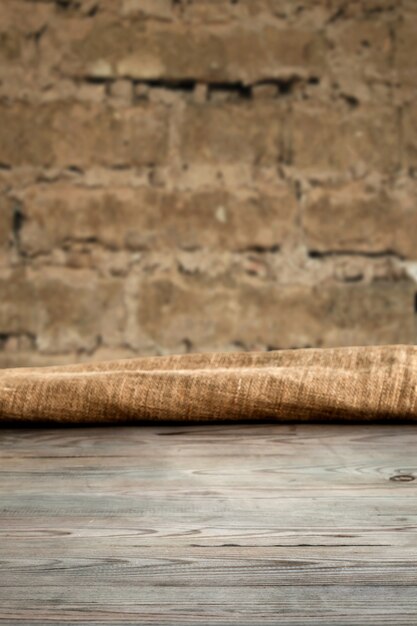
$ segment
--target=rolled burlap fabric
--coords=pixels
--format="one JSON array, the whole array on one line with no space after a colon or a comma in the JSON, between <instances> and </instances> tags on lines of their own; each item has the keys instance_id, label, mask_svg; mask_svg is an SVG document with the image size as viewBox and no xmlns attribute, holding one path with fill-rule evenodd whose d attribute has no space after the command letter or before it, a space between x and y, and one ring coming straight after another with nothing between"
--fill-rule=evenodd
<instances>
[{"instance_id":1,"label":"rolled burlap fabric","mask_svg":"<svg viewBox=\"0 0 417 626\"><path fill-rule=\"evenodd\" d=\"M54 367L0 370L0 423L69 423L90 424L132 422L136 423L233 421L260 420L282 421L417 420L417 346L395 346L289 350L269 352L192 354L151 357Z\"/></svg>"}]
</instances>

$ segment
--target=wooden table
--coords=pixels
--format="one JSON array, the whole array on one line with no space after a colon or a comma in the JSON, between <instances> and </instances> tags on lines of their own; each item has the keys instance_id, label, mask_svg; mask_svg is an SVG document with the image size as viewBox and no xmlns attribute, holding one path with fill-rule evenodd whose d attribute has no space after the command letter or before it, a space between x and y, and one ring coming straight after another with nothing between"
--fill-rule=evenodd
<instances>
[{"instance_id":1,"label":"wooden table","mask_svg":"<svg viewBox=\"0 0 417 626\"><path fill-rule=\"evenodd\" d=\"M0 430L0 625L155 625L183 626L202 625L316 625L417 624L417 480L417 426L246 425L240 426L79 428L75 429Z\"/></svg>"}]
</instances>

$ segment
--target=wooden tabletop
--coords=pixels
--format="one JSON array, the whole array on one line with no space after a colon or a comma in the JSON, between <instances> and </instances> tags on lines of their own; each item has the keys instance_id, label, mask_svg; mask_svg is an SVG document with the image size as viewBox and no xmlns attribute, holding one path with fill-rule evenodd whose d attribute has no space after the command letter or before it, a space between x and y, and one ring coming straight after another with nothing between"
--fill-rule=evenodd
<instances>
[{"instance_id":1,"label":"wooden tabletop","mask_svg":"<svg viewBox=\"0 0 417 626\"><path fill-rule=\"evenodd\" d=\"M0 625L167 625L171 626L224 625L389 625L417 624L417 426L276 425L214 426L192 427L142 427L0 430Z\"/></svg>"}]
</instances>

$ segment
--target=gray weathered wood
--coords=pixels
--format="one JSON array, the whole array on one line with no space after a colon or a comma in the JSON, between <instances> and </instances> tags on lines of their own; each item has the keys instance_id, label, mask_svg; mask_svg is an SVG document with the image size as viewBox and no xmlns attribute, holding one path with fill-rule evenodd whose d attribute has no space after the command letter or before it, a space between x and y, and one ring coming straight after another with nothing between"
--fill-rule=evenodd
<instances>
[{"instance_id":1,"label":"gray weathered wood","mask_svg":"<svg viewBox=\"0 0 417 626\"><path fill-rule=\"evenodd\" d=\"M417 425L272 425L218 426L195 427L125 427L88 429L0 430L0 624L89 624L240 625L263 624L319 625L417 624Z\"/></svg>"}]
</instances>

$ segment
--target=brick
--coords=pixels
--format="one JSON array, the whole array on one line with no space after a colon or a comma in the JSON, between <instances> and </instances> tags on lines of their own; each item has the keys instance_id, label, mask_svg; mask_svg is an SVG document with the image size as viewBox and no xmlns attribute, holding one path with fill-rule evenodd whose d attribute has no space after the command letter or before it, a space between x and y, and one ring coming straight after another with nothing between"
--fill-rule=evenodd
<instances>
[{"instance_id":1,"label":"brick","mask_svg":"<svg viewBox=\"0 0 417 626\"><path fill-rule=\"evenodd\" d=\"M328 282L315 286L297 285L283 286L273 283L247 284L230 276L222 282L182 280L161 276L157 277L142 277L138 286L137 327L162 350L177 351L185 343L192 346L192 350L219 350L242 346L249 349L270 347L285 348L308 346L365 345L391 343L413 343L415 338L413 301L414 297L414 285L409 279L396 282L382 281L371 283L339 284Z\"/></svg>"},{"instance_id":2,"label":"brick","mask_svg":"<svg viewBox=\"0 0 417 626\"><path fill-rule=\"evenodd\" d=\"M409 17L411 18L415 16L412 14L417 12L417 6L415 2L415 0L403 0L401 4L404 10L410 13Z\"/></svg>"},{"instance_id":3,"label":"brick","mask_svg":"<svg viewBox=\"0 0 417 626\"><path fill-rule=\"evenodd\" d=\"M279 20L284 20L289 24L305 25L311 27L322 28L333 21L334 17L339 15L338 19L357 18L371 16L376 13L385 13L389 16L396 7L396 0L353 0L348 3L344 0L303 0L295 2L291 0L239 0L235 3L228 0L194 0L190 2L184 2L181 15L183 20L208 24L227 24L233 21L259 20L261 22ZM145 4L150 0L130 0ZM415 0L408 0L411 4Z\"/></svg>"},{"instance_id":4,"label":"brick","mask_svg":"<svg viewBox=\"0 0 417 626\"><path fill-rule=\"evenodd\" d=\"M71 365L75 363L130 358L135 355L131 350L124 348L99 348L92 354L81 352L69 352L57 354L52 354L40 353L36 351L36 347L25 349L21 347L20 340L16 350L0 350L0 368L35 367L62 365Z\"/></svg>"},{"instance_id":5,"label":"brick","mask_svg":"<svg viewBox=\"0 0 417 626\"><path fill-rule=\"evenodd\" d=\"M229 0L195 0L191 3L184 4L184 18L205 23L226 23L232 20L271 20L275 18L286 20L290 23L296 22L311 25L322 25L331 14L323 0L306 0L302 2L294 2L290 0L240 0L234 3Z\"/></svg>"},{"instance_id":6,"label":"brick","mask_svg":"<svg viewBox=\"0 0 417 626\"><path fill-rule=\"evenodd\" d=\"M402 119L403 152L404 165L409 168L416 170L417 166L417 104L412 104L404 108Z\"/></svg>"},{"instance_id":7,"label":"brick","mask_svg":"<svg viewBox=\"0 0 417 626\"><path fill-rule=\"evenodd\" d=\"M13 210L14 206L12 201L5 195L5 192L0 182L0 267L7 267L10 263L13 253L14 234L13 233Z\"/></svg>"},{"instance_id":8,"label":"brick","mask_svg":"<svg viewBox=\"0 0 417 626\"><path fill-rule=\"evenodd\" d=\"M23 53L24 37L21 33L15 31L7 32L2 28L0 35L0 57L2 69L6 63L11 63L19 61L21 58Z\"/></svg>"},{"instance_id":9,"label":"brick","mask_svg":"<svg viewBox=\"0 0 417 626\"><path fill-rule=\"evenodd\" d=\"M392 38L390 34L390 23L382 20L378 21L370 19L351 20L340 21L329 31L328 36L334 47L334 51L342 60L346 59L351 63L362 67L364 73L369 75L373 72L378 71L386 71L389 66L393 51L393 47Z\"/></svg>"},{"instance_id":10,"label":"brick","mask_svg":"<svg viewBox=\"0 0 417 626\"><path fill-rule=\"evenodd\" d=\"M382 280L369 284L363 283L344 285L339 285L326 292L321 286L316 287L315 292L322 291L322 318L325 322L322 331L325 337L325 345L366 345L415 343L415 324L414 305L415 285L413 281L406 279L395 281Z\"/></svg>"},{"instance_id":11,"label":"brick","mask_svg":"<svg viewBox=\"0 0 417 626\"><path fill-rule=\"evenodd\" d=\"M13 204L11 200L5 196L4 190L0 187L0 255L6 251L11 241L12 235L13 206Z\"/></svg>"},{"instance_id":12,"label":"brick","mask_svg":"<svg viewBox=\"0 0 417 626\"><path fill-rule=\"evenodd\" d=\"M399 166L399 138L397 114L393 107L373 105L363 105L356 108L343 108L335 105L307 104L301 103L294 106L292 122L292 144L293 162L296 167L327 170L354 171L359 168L366 171L377 170L384 172L395 171Z\"/></svg>"},{"instance_id":13,"label":"brick","mask_svg":"<svg viewBox=\"0 0 417 626\"><path fill-rule=\"evenodd\" d=\"M41 33L48 23L52 15L53 7L40 3L31 3L30 10L28 10L28 5L20 0L9 0L0 4L0 69L3 69L3 63L20 63L34 60L34 48L32 44L36 34Z\"/></svg>"},{"instance_id":14,"label":"brick","mask_svg":"<svg viewBox=\"0 0 417 626\"><path fill-rule=\"evenodd\" d=\"M239 5L256 18L265 13L266 14L290 21L302 22L312 17L308 14L323 15L323 22L328 23L338 22L346 20L350 18L362 18L373 15L386 13L389 16L396 7L396 0L349 0L349 3L344 0L298 0L295 2L292 0L239 0ZM199 0L203 3L208 3L212 0ZM405 0L407 1L414 2L414 0Z\"/></svg>"},{"instance_id":15,"label":"brick","mask_svg":"<svg viewBox=\"0 0 417 626\"><path fill-rule=\"evenodd\" d=\"M295 199L290 189L283 184L277 185L273 191L235 194L220 190L211 190L191 192L169 192L162 189L140 188L83 189L61 184L31 187L19 196L25 217L20 237L20 244L23 253L29 256L49 252L55 248L68 246L75 243L92 241L114 250L126 247L133 250L150 249L163 251L176 248L191 249L201 247L236 250L254 247L270 248L281 244L294 227L296 208Z\"/></svg>"},{"instance_id":16,"label":"brick","mask_svg":"<svg viewBox=\"0 0 417 626\"><path fill-rule=\"evenodd\" d=\"M87 30L84 22L78 30L75 20L70 27L73 39L72 45L68 43L68 38L62 43L57 30L48 34L58 48L61 71L66 74L81 77L99 77L108 76L130 78L141 80L195 80L201 82L238 82L249 83L265 79L278 78L299 73L303 75L316 74L326 65L326 46L322 35L313 31L290 28L281 29L268 24L263 26L261 37L251 22L232 25L223 31L205 26L197 27L182 24L162 25L147 30L144 25L127 21L121 22L105 19L96 19Z\"/></svg>"},{"instance_id":17,"label":"brick","mask_svg":"<svg viewBox=\"0 0 417 626\"><path fill-rule=\"evenodd\" d=\"M417 92L417 69L415 61L416 49L416 14L411 12L409 13L404 13L400 22L396 27L395 32L395 38L396 44L395 51L394 64L398 81L401 88L406 91L406 94L414 100Z\"/></svg>"},{"instance_id":18,"label":"brick","mask_svg":"<svg viewBox=\"0 0 417 626\"><path fill-rule=\"evenodd\" d=\"M38 42L50 22L53 11L53 6L42 3L31 3L30 8L27 3L20 0L8 0L0 3L0 84L2 88L2 92L8 95L14 90L23 95L35 87L39 73L45 74L49 70L52 59L40 58L38 54Z\"/></svg>"},{"instance_id":19,"label":"brick","mask_svg":"<svg viewBox=\"0 0 417 626\"><path fill-rule=\"evenodd\" d=\"M113 166L142 165L163 161L166 155L167 143L167 118L165 112L159 107L151 108L145 104L132 108L112 110L92 104L61 103L57 102L34 107L28 104L0 105L0 114L2 124L0 130L0 163L12 166L27 165L49 167L68 167L73 166L84 168L93 165Z\"/></svg>"},{"instance_id":20,"label":"brick","mask_svg":"<svg viewBox=\"0 0 417 626\"><path fill-rule=\"evenodd\" d=\"M359 102L363 101L372 100L372 94L368 89L375 86L380 90L382 84L389 84L393 81L392 66L393 42L391 34L391 25L387 21L371 19L344 19L337 22L327 29L327 36L332 46L332 53L329 61L331 80L345 96L356 98ZM387 86L386 93L386 102L392 102L392 94Z\"/></svg>"},{"instance_id":21,"label":"brick","mask_svg":"<svg viewBox=\"0 0 417 626\"><path fill-rule=\"evenodd\" d=\"M110 87L110 93L111 97L123 104L131 104L133 100L133 85L131 81L127 80L118 80L113 83Z\"/></svg>"},{"instance_id":22,"label":"brick","mask_svg":"<svg viewBox=\"0 0 417 626\"><path fill-rule=\"evenodd\" d=\"M182 131L181 152L183 161L190 163L247 163L260 165L272 163L277 164L282 157L284 127L289 117L287 106L277 101L270 102L262 100L251 102L239 102L211 103L206 106L195 104L190 104L185 112Z\"/></svg>"},{"instance_id":23,"label":"brick","mask_svg":"<svg viewBox=\"0 0 417 626\"><path fill-rule=\"evenodd\" d=\"M241 20L244 16L242 9L241 3L234 3L229 0L197 0L191 3L184 3L182 11L183 19L189 22L194 22L213 25L218 24L225 24L229 23L233 20L239 19Z\"/></svg>"},{"instance_id":24,"label":"brick","mask_svg":"<svg viewBox=\"0 0 417 626\"><path fill-rule=\"evenodd\" d=\"M358 182L331 189L315 188L310 192L303 213L303 227L308 248L314 251L323 252L392 253L411 259L417 259L417 213L415 209L417 196L414 184L400 185L396 188L382 188L376 191L367 189L364 183Z\"/></svg>"},{"instance_id":25,"label":"brick","mask_svg":"<svg viewBox=\"0 0 417 626\"><path fill-rule=\"evenodd\" d=\"M99 341L109 345L120 342L124 319L123 301L121 284L117 280L101 279L93 272L78 270L48 269L44 268L41 272L21 269L5 270L0 273L0 289L2 296L0 303L0 334L4 335L17 334L27 334L34 337L36 347L39 351L53 354L68 351L86 351L93 350Z\"/></svg>"},{"instance_id":26,"label":"brick","mask_svg":"<svg viewBox=\"0 0 417 626\"><path fill-rule=\"evenodd\" d=\"M121 4L121 15L131 17L140 17L155 18L170 21L173 19L173 5L172 0L147 0L123 0Z\"/></svg>"}]
</instances>

